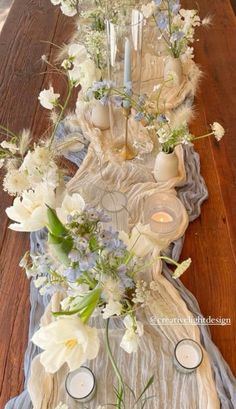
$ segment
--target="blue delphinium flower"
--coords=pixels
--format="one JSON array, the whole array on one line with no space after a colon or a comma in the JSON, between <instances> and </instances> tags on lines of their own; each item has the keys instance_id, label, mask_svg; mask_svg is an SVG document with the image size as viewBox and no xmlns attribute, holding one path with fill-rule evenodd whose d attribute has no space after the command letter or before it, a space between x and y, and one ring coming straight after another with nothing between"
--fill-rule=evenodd
<instances>
[{"instance_id":1,"label":"blue delphinium flower","mask_svg":"<svg viewBox=\"0 0 236 409\"><path fill-rule=\"evenodd\" d=\"M155 0L155 3L159 8L160 4L161 6L162 0Z\"/></svg>"},{"instance_id":2,"label":"blue delphinium flower","mask_svg":"<svg viewBox=\"0 0 236 409\"><path fill-rule=\"evenodd\" d=\"M171 36L171 40L170 38L171 42L173 42L180 41L184 36L184 32L180 31L178 31L174 32Z\"/></svg>"},{"instance_id":3,"label":"blue delphinium flower","mask_svg":"<svg viewBox=\"0 0 236 409\"><path fill-rule=\"evenodd\" d=\"M118 108L122 107L123 100L121 96L113 96L112 99L113 104Z\"/></svg>"},{"instance_id":4,"label":"blue delphinium flower","mask_svg":"<svg viewBox=\"0 0 236 409\"><path fill-rule=\"evenodd\" d=\"M160 13L157 20L157 24L160 30L165 30L167 28L168 24L168 20L167 16L163 13Z\"/></svg>"},{"instance_id":5,"label":"blue delphinium flower","mask_svg":"<svg viewBox=\"0 0 236 409\"><path fill-rule=\"evenodd\" d=\"M69 259L73 262L78 262L80 258L80 254L78 250L76 249L72 249L68 255Z\"/></svg>"},{"instance_id":6,"label":"blue delphinium flower","mask_svg":"<svg viewBox=\"0 0 236 409\"><path fill-rule=\"evenodd\" d=\"M100 100L101 104L105 106L108 104L109 98L107 95L104 95Z\"/></svg>"},{"instance_id":7,"label":"blue delphinium flower","mask_svg":"<svg viewBox=\"0 0 236 409\"><path fill-rule=\"evenodd\" d=\"M157 116L157 121L161 123L167 123L168 121L167 117L163 114L161 114Z\"/></svg>"},{"instance_id":8,"label":"blue delphinium flower","mask_svg":"<svg viewBox=\"0 0 236 409\"><path fill-rule=\"evenodd\" d=\"M144 95L140 95L138 99L138 103L141 107L142 106L145 104L147 97L147 96L145 93Z\"/></svg>"},{"instance_id":9,"label":"blue delphinium flower","mask_svg":"<svg viewBox=\"0 0 236 409\"><path fill-rule=\"evenodd\" d=\"M137 121L141 121L145 116L146 115L142 112L137 112L134 117L135 120Z\"/></svg>"},{"instance_id":10,"label":"blue delphinium flower","mask_svg":"<svg viewBox=\"0 0 236 409\"><path fill-rule=\"evenodd\" d=\"M119 276L121 289L123 290L127 288L133 288L135 284L134 283L133 279L128 276L127 273L127 265L123 264L118 267L117 272Z\"/></svg>"},{"instance_id":11,"label":"blue delphinium flower","mask_svg":"<svg viewBox=\"0 0 236 409\"><path fill-rule=\"evenodd\" d=\"M72 281L76 281L76 279L78 279L82 273L80 268L78 267L71 267L67 268L64 272L64 276L66 276L68 280Z\"/></svg>"},{"instance_id":12,"label":"blue delphinium flower","mask_svg":"<svg viewBox=\"0 0 236 409\"><path fill-rule=\"evenodd\" d=\"M96 262L98 255L95 253L88 253L84 258L80 260L79 265L79 267L82 272L87 271L95 267L96 266Z\"/></svg>"},{"instance_id":13,"label":"blue delphinium flower","mask_svg":"<svg viewBox=\"0 0 236 409\"><path fill-rule=\"evenodd\" d=\"M175 2L175 3L171 5L171 12L174 14L178 14L179 10L180 10L181 6L179 1Z\"/></svg>"}]
</instances>

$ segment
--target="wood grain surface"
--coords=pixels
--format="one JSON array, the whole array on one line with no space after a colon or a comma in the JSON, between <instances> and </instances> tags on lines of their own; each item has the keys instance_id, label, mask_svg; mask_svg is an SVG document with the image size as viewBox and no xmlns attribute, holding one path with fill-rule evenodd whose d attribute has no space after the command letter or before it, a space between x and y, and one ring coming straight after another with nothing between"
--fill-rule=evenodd
<instances>
[{"instance_id":1,"label":"wood grain surface","mask_svg":"<svg viewBox=\"0 0 236 409\"><path fill-rule=\"evenodd\" d=\"M235 17L229 0L198 0L202 16L209 14L213 15L213 26L208 30L200 29L196 46L196 60L202 68L204 74L196 100L196 116L191 127L192 132L199 133L204 132L208 124L216 120L222 123L227 131L227 135L220 145L211 140L200 141L195 147L201 156L202 172L209 189L209 200L203 205L201 217L191 224L187 232L182 258L193 257L192 268L183 276L183 282L196 297L205 316L221 317L230 317L232 326L211 328L213 339L236 375L235 347L236 343L236 226L235 210L236 204L236 109L236 75L235 71L236 57L236 30ZM48 81L52 81L58 91L64 96L65 86L61 79L45 71L41 61L41 55L46 54L52 62L55 52L51 42L59 45L69 40L75 25L75 20L62 15L59 10L51 5L49 0L15 0L0 36L0 123L17 132L25 128L30 128L35 139L48 130L49 122L45 110L39 106L37 98L41 89L48 86ZM11 203L11 199L2 191L0 205L1 228L0 233L1 258L0 291L1 300L0 313L0 408L3 408L8 399L20 393L23 387L23 360L27 343L29 318L29 286L24 274L18 266L20 259L28 245L28 235L15 233L7 229L8 222L4 210ZM195 7L195 0L185 0L181 3L188 8Z\"/></svg>"}]
</instances>

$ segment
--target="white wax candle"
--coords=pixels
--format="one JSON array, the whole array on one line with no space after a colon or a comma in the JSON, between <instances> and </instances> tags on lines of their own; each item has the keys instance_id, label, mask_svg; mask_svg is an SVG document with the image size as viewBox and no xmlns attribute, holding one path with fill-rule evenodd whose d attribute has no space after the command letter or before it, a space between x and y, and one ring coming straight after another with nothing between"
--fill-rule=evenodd
<instances>
[{"instance_id":1,"label":"white wax candle","mask_svg":"<svg viewBox=\"0 0 236 409\"><path fill-rule=\"evenodd\" d=\"M194 369L199 366L202 360L203 355L202 350L199 344L192 340L187 340L187 339L179 342L176 347L175 354L178 363L182 366L187 369Z\"/></svg>"},{"instance_id":2,"label":"white wax candle","mask_svg":"<svg viewBox=\"0 0 236 409\"><path fill-rule=\"evenodd\" d=\"M127 85L127 83L131 82L131 46L130 41L127 37L125 40L125 46L124 63L124 87L128 86Z\"/></svg>"},{"instance_id":3,"label":"white wax candle","mask_svg":"<svg viewBox=\"0 0 236 409\"><path fill-rule=\"evenodd\" d=\"M168 223L173 221L173 217L168 213L163 211L159 211L159 212L154 213L151 217L152 220L158 222L164 223Z\"/></svg>"},{"instance_id":4,"label":"white wax candle","mask_svg":"<svg viewBox=\"0 0 236 409\"><path fill-rule=\"evenodd\" d=\"M93 396L93 392L95 388L95 379L92 373L89 369L85 367L82 367L77 370L70 373L69 374L66 381L66 388L69 395L75 399L82 400L85 398L88 398Z\"/></svg>"}]
</instances>

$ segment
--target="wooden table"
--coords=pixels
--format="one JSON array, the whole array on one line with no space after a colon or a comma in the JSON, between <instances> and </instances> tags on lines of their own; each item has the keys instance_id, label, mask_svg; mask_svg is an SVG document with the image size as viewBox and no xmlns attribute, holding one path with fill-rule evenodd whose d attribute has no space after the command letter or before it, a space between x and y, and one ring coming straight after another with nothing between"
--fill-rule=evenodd
<instances>
[{"instance_id":1,"label":"wooden table","mask_svg":"<svg viewBox=\"0 0 236 409\"><path fill-rule=\"evenodd\" d=\"M236 360L235 355L236 333L236 220L234 213L236 202L236 74L235 70L236 58L236 30L235 17L229 0L198 0L202 16L209 14L214 16L213 25L209 30L199 29L199 40L196 44L196 60L202 68L204 74L196 100L196 116L191 127L192 132L203 133L209 123L217 120L225 126L227 135L219 146L212 138L196 143L196 148L201 156L202 172L209 189L209 200L203 205L201 217L191 224L187 232L182 258L192 257L193 261L192 266L183 278L183 282L197 298L204 316L221 317L230 317L232 325L225 327L211 327L213 339L236 375ZM52 6L49 0L15 0L0 37L0 123L17 132L25 128L30 128L35 140L47 130L49 122L46 111L39 106L37 99L40 90L47 87L51 79L62 96L65 91L63 81L47 72L41 62L41 55L46 54L52 62L55 53L51 42L59 45L69 40L75 26L74 20L62 15L58 8ZM29 319L29 283L24 274L18 266L21 257L28 246L28 235L16 233L7 229L8 222L4 209L13 201L3 192L0 203L1 227L0 235L1 255L0 294L1 298L0 317L0 382L1 388L0 407L3 408L8 399L20 393L23 387L23 359L27 342ZM195 0L183 0L183 5L188 8L195 7Z\"/></svg>"}]
</instances>

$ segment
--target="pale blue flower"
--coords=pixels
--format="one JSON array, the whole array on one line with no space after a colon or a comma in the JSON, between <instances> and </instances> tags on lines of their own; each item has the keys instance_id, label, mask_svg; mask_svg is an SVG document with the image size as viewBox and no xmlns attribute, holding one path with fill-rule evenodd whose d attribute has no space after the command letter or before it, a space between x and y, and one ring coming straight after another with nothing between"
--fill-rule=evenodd
<instances>
[{"instance_id":1,"label":"pale blue flower","mask_svg":"<svg viewBox=\"0 0 236 409\"><path fill-rule=\"evenodd\" d=\"M137 121L141 121L145 116L146 115L142 112L137 112L134 117L135 120Z\"/></svg>"},{"instance_id":2,"label":"pale blue flower","mask_svg":"<svg viewBox=\"0 0 236 409\"><path fill-rule=\"evenodd\" d=\"M167 28L168 24L168 20L167 16L164 13L160 13L157 20L157 24L159 28L159 29L164 30Z\"/></svg>"}]
</instances>

